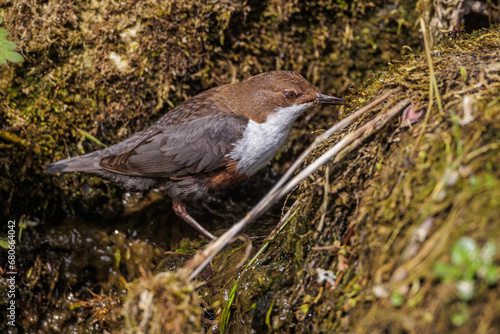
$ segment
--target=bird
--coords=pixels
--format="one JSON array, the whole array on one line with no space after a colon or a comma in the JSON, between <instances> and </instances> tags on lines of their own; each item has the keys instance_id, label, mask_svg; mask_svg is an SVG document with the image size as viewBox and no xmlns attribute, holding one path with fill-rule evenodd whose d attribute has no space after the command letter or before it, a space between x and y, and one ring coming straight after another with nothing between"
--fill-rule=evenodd
<instances>
[{"instance_id":1,"label":"bird","mask_svg":"<svg viewBox=\"0 0 500 334\"><path fill-rule=\"evenodd\" d=\"M272 71L259 74L238 82L211 88L185 101L161 117L151 126L112 146L80 156L54 162L47 165L44 172L49 174L75 172L81 172L98 176L133 192L139 192L157 189L170 197L174 213L210 240L216 237L198 223L186 210L186 204L205 200L211 193L225 189L245 181L268 163L277 153L285 142L295 120L305 111L317 105L342 105L346 102L340 98L321 93L300 74L292 71Z\"/></svg>"}]
</instances>

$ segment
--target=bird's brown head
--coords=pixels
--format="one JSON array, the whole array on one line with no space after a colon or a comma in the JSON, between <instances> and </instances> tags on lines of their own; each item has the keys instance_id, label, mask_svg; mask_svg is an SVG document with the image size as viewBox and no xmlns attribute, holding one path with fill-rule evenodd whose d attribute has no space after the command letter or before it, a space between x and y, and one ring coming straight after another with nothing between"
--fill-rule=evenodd
<instances>
[{"instance_id":1,"label":"bird's brown head","mask_svg":"<svg viewBox=\"0 0 500 334\"><path fill-rule=\"evenodd\" d=\"M237 83L224 86L220 93L223 100L222 103L234 112L242 115L258 123L265 122L268 116L273 114L285 108L289 108L290 112L298 115L291 115L295 119L299 114L315 105L322 104L345 104L344 100L339 98L327 95L321 93L309 83L306 79L296 72L286 71L273 71L260 74Z\"/></svg>"}]
</instances>

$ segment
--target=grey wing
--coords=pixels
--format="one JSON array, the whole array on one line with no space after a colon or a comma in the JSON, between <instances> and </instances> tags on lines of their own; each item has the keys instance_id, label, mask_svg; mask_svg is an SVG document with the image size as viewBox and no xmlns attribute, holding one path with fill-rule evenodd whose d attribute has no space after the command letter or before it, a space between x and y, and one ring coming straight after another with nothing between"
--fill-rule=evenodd
<instances>
[{"instance_id":1,"label":"grey wing","mask_svg":"<svg viewBox=\"0 0 500 334\"><path fill-rule=\"evenodd\" d=\"M195 174L213 171L223 167L233 143L241 137L248 120L240 116L228 114L215 114L164 128L159 128L132 149L113 155L105 157L101 160L99 165L104 169L117 173L133 176L182 178Z\"/></svg>"}]
</instances>

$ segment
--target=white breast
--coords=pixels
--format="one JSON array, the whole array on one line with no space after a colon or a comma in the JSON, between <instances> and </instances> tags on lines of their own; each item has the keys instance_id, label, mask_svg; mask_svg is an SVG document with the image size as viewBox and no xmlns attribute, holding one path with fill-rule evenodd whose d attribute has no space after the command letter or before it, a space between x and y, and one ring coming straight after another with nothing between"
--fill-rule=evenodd
<instances>
[{"instance_id":1,"label":"white breast","mask_svg":"<svg viewBox=\"0 0 500 334\"><path fill-rule=\"evenodd\" d=\"M242 138L234 144L234 148L229 155L229 158L238 161L237 168L248 176L252 175L265 166L276 154L283 145L289 133L293 123L302 112L313 106L312 103L298 105L276 109L276 113L269 115L264 123L258 123L250 120Z\"/></svg>"}]
</instances>

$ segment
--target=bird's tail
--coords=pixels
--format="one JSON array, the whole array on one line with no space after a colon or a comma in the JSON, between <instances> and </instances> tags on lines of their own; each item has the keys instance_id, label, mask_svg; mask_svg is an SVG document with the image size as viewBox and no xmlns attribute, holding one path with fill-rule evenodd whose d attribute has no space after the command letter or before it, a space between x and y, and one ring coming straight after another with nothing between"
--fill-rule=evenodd
<instances>
[{"instance_id":1,"label":"bird's tail","mask_svg":"<svg viewBox=\"0 0 500 334\"><path fill-rule=\"evenodd\" d=\"M54 162L47 165L44 172L50 174L59 173L76 172L80 172L91 173L101 169L99 165L99 161L101 160L101 151L97 151L81 156L67 159Z\"/></svg>"}]
</instances>

